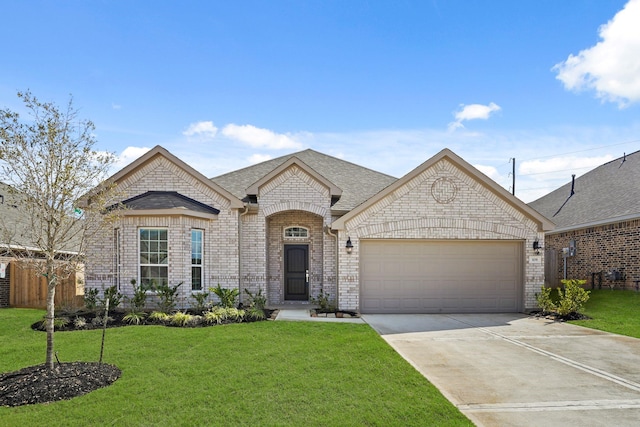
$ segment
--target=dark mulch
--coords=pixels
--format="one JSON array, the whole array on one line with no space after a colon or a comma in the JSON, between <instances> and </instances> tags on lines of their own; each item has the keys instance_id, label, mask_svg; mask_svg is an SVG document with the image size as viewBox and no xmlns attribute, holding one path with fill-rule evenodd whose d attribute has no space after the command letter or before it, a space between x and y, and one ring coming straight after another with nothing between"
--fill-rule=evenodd
<instances>
[{"instance_id":1,"label":"dark mulch","mask_svg":"<svg viewBox=\"0 0 640 427\"><path fill-rule=\"evenodd\" d=\"M588 316L577 312L570 313L566 315L562 316L556 313L551 313L545 312L539 311L534 311L529 314L536 317L542 317L547 319L561 322L575 320L588 320L592 319Z\"/></svg>"},{"instance_id":2,"label":"dark mulch","mask_svg":"<svg viewBox=\"0 0 640 427\"><path fill-rule=\"evenodd\" d=\"M109 385L116 381L121 375L121 371L114 365L84 362L56 363L53 371L48 369L43 365L32 366L13 372L0 374L0 406L18 406L31 404L44 403L70 399Z\"/></svg>"}]
</instances>

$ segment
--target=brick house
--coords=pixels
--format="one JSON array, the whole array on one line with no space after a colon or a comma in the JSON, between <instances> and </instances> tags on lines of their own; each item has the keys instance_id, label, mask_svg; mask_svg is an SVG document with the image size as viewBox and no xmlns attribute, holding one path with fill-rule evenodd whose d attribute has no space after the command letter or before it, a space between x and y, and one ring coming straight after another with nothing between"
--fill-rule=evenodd
<instances>
[{"instance_id":1,"label":"brick house","mask_svg":"<svg viewBox=\"0 0 640 427\"><path fill-rule=\"evenodd\" d=\"M544 233L552 229L553 224L449 150L443 151L399 179L308 149L208 179L159 145L109 179L117 184L127 209L117 227L105 235L101 245L88 252L86 283L90 288L116 283L124 294L131 294L130 280L165 282L171 285L184 282L180 289L186 302L191 294L217 286L240 289L242 299L245 288L253 293L262 290L271 306L305 303L321 291L328 293L340 309L374 313L511 312L535 308L535 295L544 281L544 258L533 251L533 241L544 242ZM92 263L91 251L113 254L111 263Z\"/></svg>"},{"instance_id":2,"label":"brick house","mask_svg":"<svg viewBox=\"0 0 640 427\"><path fill-rule=\"evenodd\" d=\"M549 218L556 224L556 229L546 232L545 251L547 255L547 280L550 285L557 285L566 272L566 277L586 280L590 286L607 286L625 288L635 288L640 274L640 156L640 150L602 165L530 204L530 206Z\"/></svg>"}]
</instances>

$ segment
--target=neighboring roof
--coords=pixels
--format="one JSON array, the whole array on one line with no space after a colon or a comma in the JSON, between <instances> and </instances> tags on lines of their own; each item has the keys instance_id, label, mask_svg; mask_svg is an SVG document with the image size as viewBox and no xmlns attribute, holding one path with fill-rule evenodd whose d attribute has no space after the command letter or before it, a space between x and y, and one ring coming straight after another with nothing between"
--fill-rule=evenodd
<instances>
[{"instance_id":1,"label":"neighboring roof","mask_svg":"<svg viewBox=\"0 0 640 427\"><path fill-rule=\"evenodd\" d=\"M332 224L332 229L344 229L345 223L350 219L354 217L396 190L443 159L445 159L452 163L490 191L537 223L540 231L547 231L553 229L554 223L521 201L460 157L447 148L443 150L377 194L355 209L340 218Z\"/></svg>"},{"instance_id":2,"label":"neighboring roof","mask_svg":"<svg viewBox=\"0 0 640 427\"><path fill-rule=\"evenodd\" d=\"M219 214L220 210L213 207L197 201L174 191L149 191L145 193L126 200L122 202L126 209L131 210L157 210L181 208L190 210L196 212Z\"/></svg>"},{"instance_id":3,"label":"neighboring roof","mask_svg":"<svg viewBox=\"0 0 640 427\"><path fill-rule=\"evenodd\" d=\"M335 211L349 211L397 180L397 178L327 155L309 149L297 152L212 178L211 181L224 188L240 199L246 198L248 188L294 157L300 160L342 191L340 198L332 208Z\"/></svg>"},{"instance_id":4,"label":"neighboring roof","mask_svg":"<svg viewBox=\"0 0 640 427\"><path fill-rule=\"evenodd\" d=\"M573 196L571 194L572 182L567 184L529 204L533 208L545 215L557 224L557 232L640 217L640 150L604 164L589 172L575 179Z\"/></svg>"},{"instance_id":5,"label":"neighboring roof","mask_svg":"<svg viewBox=\"0 0 640 427\"><path fill-rule=\"evenodd\" d=\"M161 146L156 146L139 158L106 180L107 183L112 182L117 182L124 179L130 174L134 172L140 167L158 156L162 156L182 169L186 171L195 178L216 192L229 200L232 208L244 208L243 202L224 188L213 182L184 162L172 154Z\"/></svg>"}]
</instances>

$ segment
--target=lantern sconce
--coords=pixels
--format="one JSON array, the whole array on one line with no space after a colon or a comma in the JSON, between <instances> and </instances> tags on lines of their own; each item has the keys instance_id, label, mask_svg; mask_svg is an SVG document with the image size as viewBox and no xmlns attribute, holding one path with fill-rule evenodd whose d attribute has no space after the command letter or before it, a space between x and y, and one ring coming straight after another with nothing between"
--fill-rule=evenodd
<instances>
[{"instance_id":1,"label":"lantern sconce","mask_svg":"<svg viewBox=\"0 0 640 427\"><path fill-rule=\"evenodd\" d=\"M351 241L350 237L348 237L345 248L346 248L346 252L349 254L351 254L353 249L353 245Z\"/></svg>"},{"instance_id":2,"label":"lantern sconce","mask_svg":"<svg viewBox=\"0 0 640 427\"><path fill-rule=\"evenodd\" d=\"M536 254L539 254L541 249L543 249L540 245L539 241L537 238L533 243L533 250L535 250Z\"/></svg>"}]
</instances>

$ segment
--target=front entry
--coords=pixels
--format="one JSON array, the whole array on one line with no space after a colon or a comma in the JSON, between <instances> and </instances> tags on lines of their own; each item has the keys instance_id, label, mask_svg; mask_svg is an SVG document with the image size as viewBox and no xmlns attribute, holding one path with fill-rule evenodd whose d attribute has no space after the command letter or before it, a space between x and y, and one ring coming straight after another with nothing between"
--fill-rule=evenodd
<instances>
[{"instance_id":1,"label":"front entry","mask_svg":"<svg viewBox=\"0 0 640 427\"><path fill-rule=\"evenodd\" d=\"M309 300L309 274L308 257L309 245L284 245L284 284L285 288L284 295L284 300L303 301Z\"/></svg>"}]
</instances>

